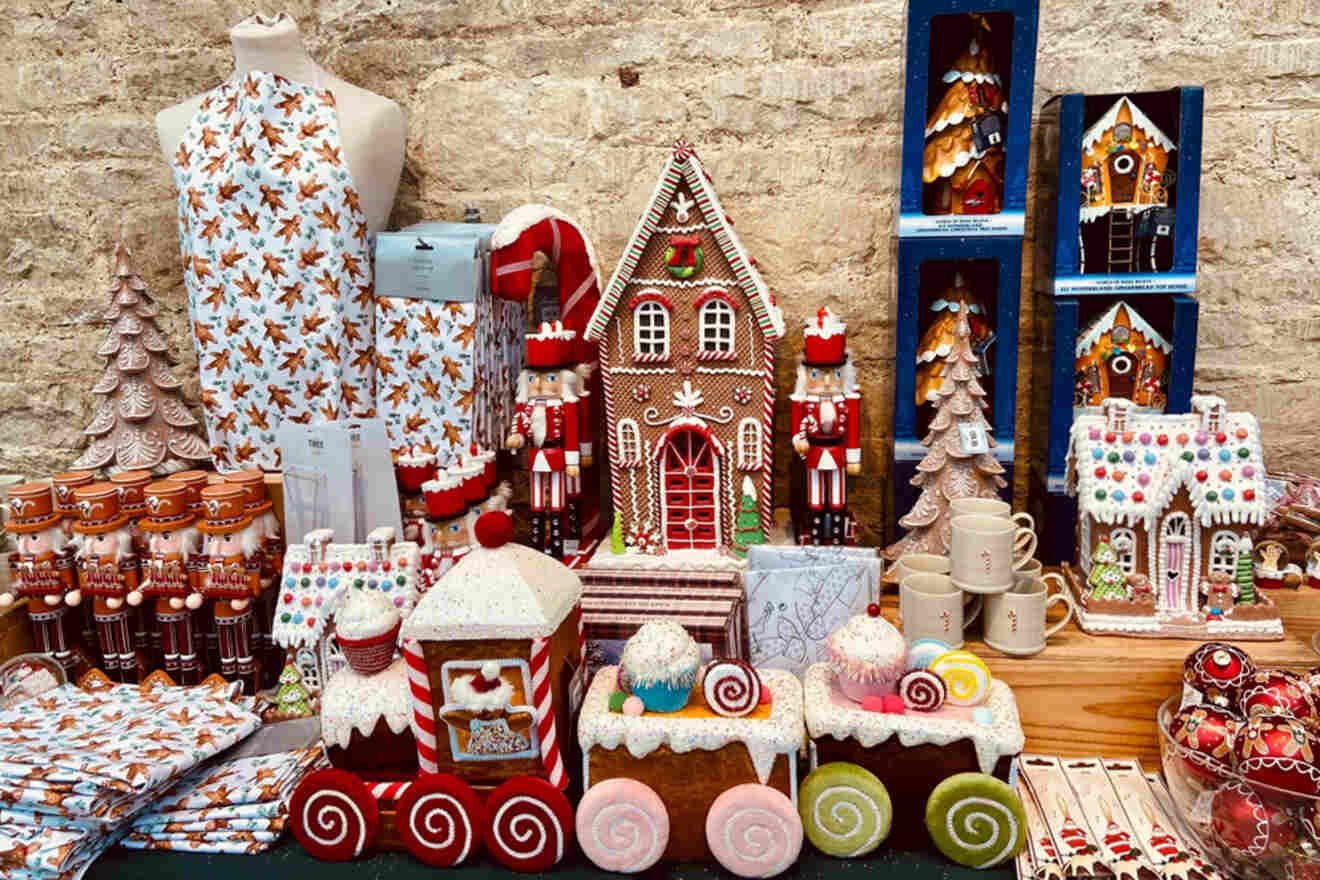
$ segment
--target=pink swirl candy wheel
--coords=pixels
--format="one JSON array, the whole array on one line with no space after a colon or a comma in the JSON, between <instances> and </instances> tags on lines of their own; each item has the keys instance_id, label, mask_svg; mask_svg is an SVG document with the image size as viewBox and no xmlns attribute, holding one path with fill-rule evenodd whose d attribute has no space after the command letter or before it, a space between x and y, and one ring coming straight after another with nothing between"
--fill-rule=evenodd
<instances>
[{"instance_id":1,"label":"pink swirl candy wheel","mask_svg":"<svg viewBox=\"0 0 1320 880\"><path fill-rule=\"evenodd\" d=\"M646 784L628 778L614 778L597 783L581 798L576 815L576 831L579 844L589 860L603 870L620 873L637 873L647 870L659 861L668 844L670 829L669 815L661 798Z\"/></svg>"},{"instance_id":2,"label":"pink swirl candy wheel","mask_svg":"<svg viewBox=\"0 0 1320 880\"><path fill-rule=\"evenodd\" d=\"M724 717L740 717L751 713L760 703L762 687L758 674L748 662L735 659L715 660L707 666L704 676L703 693L707 706L716 713Z\"/></svg>"},{"instance_id":3,"label":"pink swirl candy wheel","mask_svg":"<svg viewBox=\"0 0 1320 880\"><path fill-rule=\"evenodd\" d=\"M737 876L748 878L768 878L780 874L794 864L801 850L804 834L800 817L792 801L778 790L755 783L745 783L726 790L713 803L707 815L706 824L707 843L716 860L726 869Z\"/></svg>"}]
</instances>

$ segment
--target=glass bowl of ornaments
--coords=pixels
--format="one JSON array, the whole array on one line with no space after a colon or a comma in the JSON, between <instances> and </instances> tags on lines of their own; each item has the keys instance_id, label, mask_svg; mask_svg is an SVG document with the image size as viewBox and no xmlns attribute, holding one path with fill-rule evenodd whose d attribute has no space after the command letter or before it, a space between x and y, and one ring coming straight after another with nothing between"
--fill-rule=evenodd
<instances>
[{"instance_id":1,"label":"glass bowl of ornaments","mask_svg":"<svg viewBox=\"0 0 1320 880\"><path fill-rule=\"evenodd\" d=\"M1296 880L1320 877L1320 714L1316 714L1320 669L1307 673L1259 668L1242 648L1224 643L1207 643L1188 656L1184 667L1184 694L1165 700L1158 712L1163 774L1175 808L1201 854L1227 878Z\"/></svg>"}]
</instances>

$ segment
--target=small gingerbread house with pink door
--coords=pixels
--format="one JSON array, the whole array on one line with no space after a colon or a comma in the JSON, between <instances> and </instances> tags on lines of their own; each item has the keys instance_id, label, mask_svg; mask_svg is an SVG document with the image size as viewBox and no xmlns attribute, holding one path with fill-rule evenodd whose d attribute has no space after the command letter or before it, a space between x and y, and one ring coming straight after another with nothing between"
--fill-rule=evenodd
<instances>
[{"instance_id":1,"label":"small gingerbread house with pink door","mask_svg":"<svg viewBox=\"0 0 1320 880\"><path fill-rule=\"evenodd\" d=\"M616 528L627 542L629 556L650 552L719 551L732 546L738 509L750 491L763 533L771 520L776 345L785 332L782 314L721 206L710 177L692 147L680 139L666 161L657 186L588 325L585 338L598 345L604 392Z\"/></svg>"}]
</instances>

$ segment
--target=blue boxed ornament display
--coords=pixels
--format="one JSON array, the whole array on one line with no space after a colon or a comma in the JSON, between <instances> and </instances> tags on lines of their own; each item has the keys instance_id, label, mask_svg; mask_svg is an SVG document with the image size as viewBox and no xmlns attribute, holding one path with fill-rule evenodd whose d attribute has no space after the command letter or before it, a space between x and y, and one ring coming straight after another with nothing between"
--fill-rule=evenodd
<instances>
[{"instance_id":1,"label":"blue boxed ornament display","mask_svg":"<svg viewBox=\"0 0 1320 880\"><path fill-rule=\"evenodd\" d=\"M987 235L1020 236L1024 233L1027 177L1039 4L1033 0L925 0L909 4L907 19L905 97L898 234L902 237Z\"/></svg>"}]
</instances>

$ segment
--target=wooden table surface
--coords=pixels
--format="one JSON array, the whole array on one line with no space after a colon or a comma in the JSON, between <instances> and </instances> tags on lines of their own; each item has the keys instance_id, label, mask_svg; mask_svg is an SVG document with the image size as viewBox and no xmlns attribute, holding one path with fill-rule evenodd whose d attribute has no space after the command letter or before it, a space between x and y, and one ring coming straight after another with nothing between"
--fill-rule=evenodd
<instances>
[{"instance_id":1,"label":"wooden table surface","mask_svg":"<svg viewBox=\"0 0 1320 880\"><path fill-rule=\"evenodd\" d=\"M1159 744L1154 720L1158 706L1168 697L1180 693L1184 658L1201 643L1193 641L1086 635L1072 622L1054 636L1043 653L1027 659L1004 656L981 643L977 623L970 628L966 648L984 659L994 675L1006 681L1016 693L1029 751L1066 756L1138 757L1147 768L1159 767ZM1320 590L1271 590L1270 595L1280 606L1286 634L1282 641L1239 643L1253 658L1259 668L1285 668L1301 672L1320 665L1320 658L1311 647L1311 635L1320 629ZM890 620L898 619L898 597L886 594L881 604ZM1051 619L1062 615L1055 606Z\"/></svg>"}]
</instances>

